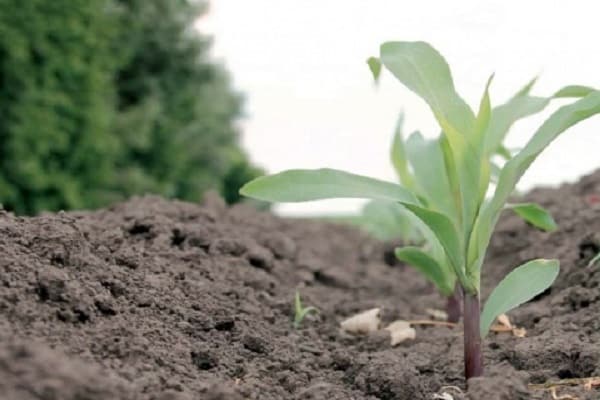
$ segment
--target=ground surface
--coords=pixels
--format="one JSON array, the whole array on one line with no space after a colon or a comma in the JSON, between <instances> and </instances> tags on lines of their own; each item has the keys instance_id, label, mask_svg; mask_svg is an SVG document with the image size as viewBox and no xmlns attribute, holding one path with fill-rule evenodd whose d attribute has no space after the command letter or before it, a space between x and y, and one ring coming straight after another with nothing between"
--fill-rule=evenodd
<instances>
[{"instance_id":1,"label":"ground surface","mask_svg":"<svg viewBox=\"0 0 600 400\"><path fill-rule=\"evenodd\" d=\"M464 386L462 380L462 339L460 329L418 326L416 339L391 349L384 333L359 338L339 332L339 321L356 312L377 306L384 308L383 320L427 318L426 307L441 308L442 302L431 286L407 266L385 264L381 244L350 228L317 222L282 219L241 206L226 209L217 199L208 199L203 206L146 197L95 212L62 213L31 218L18 218L6 213L0 215L0 391L8 399L161 399L358 399L427 399L446 390L457 399L551 399L550 392L527 390L527 383L600 375L600 266L587 269L586 264L600 249L600 172L572 185L535 191L527 196L552 210L561 229L555 233L540 233L509 214L503 215L485 265L484 298L492 285L519 263L535 257L560 258L562 273L552 289L510 314L512 321L528 330L527 338L519 338L506 334L492 334L485 340L485 359L488 377L471 383L468 394L458 394L442 386ZM320 316L305 321L300 331L291 328L293 294L298 287L306 304L320 308ZM580 399L598 399L600 392L561 388L558 394L577 394Z\"/></svg>"}]
</instances>

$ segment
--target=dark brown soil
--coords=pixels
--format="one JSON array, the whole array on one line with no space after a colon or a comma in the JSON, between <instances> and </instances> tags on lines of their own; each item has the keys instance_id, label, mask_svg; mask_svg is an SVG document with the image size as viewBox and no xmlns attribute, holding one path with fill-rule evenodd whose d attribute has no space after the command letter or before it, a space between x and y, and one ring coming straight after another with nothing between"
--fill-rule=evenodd
<instances>
[{"instance_id":1,"label":"dark brown soil","mask_svg":"<svg viewBox=\"0 0 600 400\"><path fill-rule=\"evenodd\" d=\"M430 286L409 267L384 263L384 245L351 228L319 222L282 219L241 206L227 208L217 199L209 198L203 206L150 197L134 199L106 210L18 218L6 213L0 215L0 395L4 399L163 399L357 399L432 399L434 394L446 391L458 399L551 399L550 392L528 390L528 383L600 375L600 266L587 268L586 263L600 250L600 171L573 185L533 191L528 197L551 209L561 229L551 234L539 232L509 214L504 215L493 240L484 274L484 298L492 285L518 264L535 257L559 257L563 270L553 288L510 314L512 321L528 330L527 338L492 333L484 342L487 377L472 381L467 395L443 386L458 386L464 393L461 330L443 327L417 327L417 338L392 349L384 333L359 338L340 332L339 321L352 314L375 306L384 307L383 320L427 318L426 307L441 308L444 303ZM297 288L306 304L316 306L321 313L304 321L301 330L291 328L293 297ZM575 393L581 399L598 399L600 392L567 387L557 394Z\"/></svg>"}]
</instances>

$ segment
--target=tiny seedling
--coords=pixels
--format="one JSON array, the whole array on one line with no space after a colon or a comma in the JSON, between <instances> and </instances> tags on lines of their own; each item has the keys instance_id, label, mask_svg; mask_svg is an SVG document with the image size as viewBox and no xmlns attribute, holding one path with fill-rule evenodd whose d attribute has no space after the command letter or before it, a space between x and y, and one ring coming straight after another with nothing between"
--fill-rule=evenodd
<instances>
[{"instance_id":1,"label":"tiny seedling","mask_svg":"<svg viewBox=\"0 0 600 400\"><path fill-rule=\"evenodd\" d=\"M587 267L590 268L600 261L600 253L598 253L589 261Z\"/></svg>"},{"instance_id":2,"label":"tiny seedling","mask_svg":"<svg viewBox=\"0 0 600 400\"><path fill-rule=\"evenodd\" d=\"M480 281L483 263L493 230L519 180L542 151L562 133L572 126L600 112L600 92L591 88L570 86L559 92L556 97L579 97L581 98L559 108L546 119L523 148L500 167L495 187L492 186L489 151L495 152L494 137L488 129L493 118L507 118L491 107L489 92L491 78L487 83L476 114L455 90L450 70L444 58L429 44L422 42L388 42L381 46L379 60L402 84L422 98L429 106L442 131L439 141L440 161L431 162L430 177L415 183L436 190L435 203L429 203L409 187L333 169L303 170L291 170L255 179L242 187L241 194L270 202L294 202L336 198L364 198L399 203L405 208L425 227L430 239L427 243L436 243L435 249L409 248L405 250L417 265L433 279L446 282L445 271L431 251L441 251L439 256L445 258L463 292L465 378L469 378L483 375L482 341L496 317L529 300L549 287L558 275L559 265L557 260L538 259L529 261L510 272L491 293L482 311L480 307ZM509 206L514 209L529 210L531 205ZM435 184L440 181L447 182L442 186Z\"/></svg>"},{"instance_id":3,"label":"tiny seedling","mask_svg":"<svg viewBox=\"0 0 600 400\"><path fill-rule=\"evenodd\" d=\"M303 307L301 300L300 294L297 290L295 294L294 309L294 318L293 325L295 329L299 329L305 317L310 313L318 313L318 310L314 307L310 306L306 307Z\"/></svg>"}]
</instances>

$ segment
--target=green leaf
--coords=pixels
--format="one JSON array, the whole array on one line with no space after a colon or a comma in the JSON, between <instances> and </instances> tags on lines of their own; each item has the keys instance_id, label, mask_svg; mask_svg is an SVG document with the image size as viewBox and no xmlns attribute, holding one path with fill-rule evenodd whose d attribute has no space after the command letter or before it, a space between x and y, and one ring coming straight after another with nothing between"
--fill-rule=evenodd
<instances>
[{"instance_id":1,"label":"green leaf","mask_svg":"<svg viewBox=\"0 0 600 400\"><path fill-rule=\"evenodd\" d=\"M366 203L363 207L359 223L357 223L380 240L385 240L402 239L409 242L417 242L423 239L415 226L414 221L414 217L401 204L384 201L373 200Z\"/></svg>"},{"instance_id":2,"label":"green leaf","mask_svg":"<svg viewBox=\"0 0 600 400\"><path fill-rule=\"evenodd\" d=\"M533 78L518 91L513 97L514 98L528 95L538 79L537 75L536 77Z\"/></svg>"},{"instance_id":3,"label":"green leaf","mask_svg":"<svg viewBox=\"0 0 600 400\"><path fill-rule=\"evenodd\" d=\"M557 225L550 213L539 205L534 203L519 203L515 204L507 204L505 208L511 209L525 221L545 231L553 231L557 229Z\"/></svg>"},{"instance_id":4,"label":"green leaf","mask_svg":"<svg viewBox=\"0 0 600 400\"><path fill-rule=\"evenodd\" d=\"M379 80L382 67L381 61L376 57L368 57L367 62L368 66L373 76L375 83L378 83Z\"/></svg>"},{"instance_id":5,"label":"green leaf","mask_svg":"<svg viewBox=\"0 0 600 400\"><path fill-rule=\"evenodd\" d=\"M567 86L563 88L556 92L553 96L555 98L565 98L580 97L584 97L596 90L590 87L578 85L570 85L572 86Z\"/></svg>"},{"instance_id":6,"label":"green leaf","mask_svg":"<svg viewBox=\"0 0 600 400\"><path fill-rule=\"evenodd\" d=\"M310 313L318 313L318 310L314 307L311 306L304 308L301 301L300 294L297 290L295 294L294 309L295 312L294 317L294 322L293 324L295 329L299 329L304 318Z\"/></svg>"},{"instance_id":7,"label":"green leaf","mask_svg":"<svg viewBox=\"0 0 600 400\"><path fill-rule=\"evenodd\" d=\"M494 108L490 122L485 135L486 139L486 152L490 155L498 151L504 140L508 132L513 125L518 120L537 113L543 110L549 103L551 99L524 95L526 96L514 97L506 103Z\"/></svg>"},{"instance_id":8,"label":"green leaf","mask_svg":"<svg viewBox=\"0 0 600 400\"><path fill-rule=\"evenodd\" d=\"M487 334L491 325L499 315L507 312L528 301L548 288L555 280L559 272L559 262L555 260L536 259L528 262L515 269L506 276L496 287L487 299L481 315L480 329L481 337L484 338Z\"/></svg>"},{"instance_id":9,"label":"green leaf","mask_svg":"<svg viewBox=\"0 0 600 400\"><path fill-rule=\"evenodd\" d=\"M388 42L381 45L380 52L380 59L383 65L407 87L425 100L429 105L437 118L445 120L457 131L466 134L472 132L475 120L473 112L462 98L456 93L448 65L444 59L435 49L425 42Z\"/></svg>"},{"instance_id":10,"label":"green leaf","mask_svg":"<svg viewBox=\"0 0 600 400\"><path fill-rule=\"evenodd\" d=\"M449 217L441 213L413 204L403 203L403 205L424 223L433 233L445 251L446 255L452 264L458 276L464 278L465 274L463 269L464 265L464 259L462 249L461 237L458 232L455 226Z\"/></svg>"},{"instance_id":11,"label":"green leaf","mask_svg":"<svg viewBox=\"0 0 600 400\"><path fill-rule=\"evenodd\" d=\"M402 202L413 204L419 204L413 194L400 185L342 171L331 169L319 169L315 170L290 170L268 176L259 177L246 184L240 189L240 193L245 196L272 202L300 202L324 199L343 198L361 198Z\"/></svg>"},{"instance_id":12,"label":"green leaf","mask_svg":"<svg viewBox=\"0 0 600 400\"><path fill-rule=\"evenodd\" d=\"M418 193L418 195L424 197L427 201L427 205L433 209L457 219L456 212L452 198L452 191L449 184L444 161L444 157L438 139L434 139L426 140L418 131L411 134L406 142L406 150L411 167L413 171Z\"/></svg>"},{"instance_id":13,"label":"green leaf","mask_svg":"<svg viewBox=\"0 0 600 400\"><path fill-rule=\"evenodd\" d=\"M455 278L451 270L447 270L428 254L421 249L416 247L404 247L395 249L395 254L398 259L412 266L419 271L437 287L441 293L447 296L452 294L454 291Z\"/></svg>"},{"instance_id":14,"label":"green leaf","mask_svg":"<svg viewBox=\"0 0 600 400\"><path fill-rule=\"evenodd\" d=\"M463 221L460 223L466 232L473 222L477 213L479 192L481 151L473 143L475 131L475 117L473 112L464 100L456 92L449 67L443 57L432 47L428 44L423 42L389 42L383 44L380 49L380 59L385 67L408 88L417 94L429 105L447 140L453 156L453 160L459 180ZM450 175L455 173L449 170Z\"/></svg>"},{"instance_id":15,"label":"green leaf","mask_svg":"<svg viewBox=\"0 0 600 400\"><path fill-rule=\"evenodd\" d=\"M390 154L390 158L402 185L410 190L414 191L414 185L415 187L414 179L409 169L402 130L404 118L404 114L400 113L397 122Z\"/></svg>"},{"instance_id":16,"label":"green leaf","mask_svg":"<svg viewBox=\"0 0 600 400\"><path fill-rule=\"evenodd\" d=\"M536 132L523 149L503 166L494 195L489 203L485 205L477 220L469 245L477 248L469 248L469 258L468 262L470 270L479 268L490 239L492 231L507 200L512 193L521 177L536 158L553 140L570 127L600 112L600 91L594 91L585 97L571 104L561 107L550 116Z\"/></svg>"}]
</instances>

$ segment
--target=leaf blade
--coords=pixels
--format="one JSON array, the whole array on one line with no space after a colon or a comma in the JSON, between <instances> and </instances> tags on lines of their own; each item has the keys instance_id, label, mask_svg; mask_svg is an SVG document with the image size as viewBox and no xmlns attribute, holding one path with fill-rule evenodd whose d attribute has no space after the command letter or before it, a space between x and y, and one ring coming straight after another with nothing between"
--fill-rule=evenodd
<instances>
[{"instance_id":1,"label":"leaf blade","mask_svg":"<svg viewBox=\"0 0 600 400\"><path fill-rule=\"evenodd\" d=\"M325 168L313 170L289 170L267 176L257 178L247 183L240 189L240 193L245 196L272 202L299 202L337 198L361 198L390 201L399 201L411 204L419 204L413 194L401 186L396 184L338 170Z\"/></svg>"},{"instance_id":2,"label":"leaf blade","mask_svg":"<svg viewBox=\"0 0 600 400\"><path fill-rule=\"evenodd\" d=\"M493 322L498 315L505 313L518 306L528 301L548 288L554 281L558 275L559 271L559 262L556 260L536 259L523 264L512 271L499 283L489 296L485 304L481 315L480 332L482 339L486 336Z\"/></svg>"},{"instance_id":3,"label":"leaf blade","mask_svg":"<svg viewBox=\"0 0 600 400\"><path fill-rule=\"evenodd\" d=\"M514 204L507 204L506 208L510 209L527 222L542 230L549 232L556 230L558 227L551 214L546 209L535 203L518 203Z\"/></svg>"},{"instance_id":4,"label":"leaf blade","mask_svg":"<svg viewBox=\"0 0 600 400\"><path fill-rule=\"evenodd\" d=\"M454 290L454 282L452 279L451 271L445 271L443 266L432 257L421 249L417 247L407 246L408 247L396 248L395 250L395 254L398 259L410 265L419 271L429 280L445 295L451 295Z\"/></svg>"}]
</instances>

